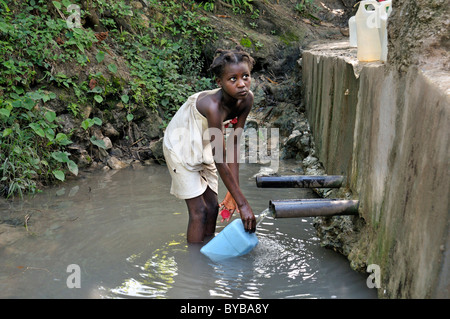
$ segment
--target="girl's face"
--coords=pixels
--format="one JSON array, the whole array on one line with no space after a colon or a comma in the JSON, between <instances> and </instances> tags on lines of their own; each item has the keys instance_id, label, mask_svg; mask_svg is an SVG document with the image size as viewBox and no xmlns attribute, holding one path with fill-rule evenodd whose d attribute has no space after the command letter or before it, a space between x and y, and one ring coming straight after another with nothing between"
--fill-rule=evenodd
<instances>
[{"instance_id":1,"label":"girl's face","mask_svg":"<svg viewBox=\"0 0 450 319\"><path fill-rule=\"evenodd\" d=\"M230 63L225 66L222 74L220 78L217 78L217 83L222 89L226 93L230 96L236 99L241 100L246 98L250 91L251 77L249 66L245 61L240 63Z\"/></svg>"}]
</instances>

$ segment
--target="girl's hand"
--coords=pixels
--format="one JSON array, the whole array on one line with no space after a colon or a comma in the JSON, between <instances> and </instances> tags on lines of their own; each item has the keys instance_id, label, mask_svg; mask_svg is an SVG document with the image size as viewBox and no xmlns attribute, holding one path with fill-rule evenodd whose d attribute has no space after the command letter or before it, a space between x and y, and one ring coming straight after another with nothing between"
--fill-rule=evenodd
<instances>
[{"instance_id":1,"label":"girl's hand","mask_svg":"<svg viewBox=\"0 0 450 319\"><path fill-rule=\"evenodd\" d=\"M235 212L240 212L236 203L232 196L228 191L223 201L220 203L219 208L221 210L220 214L222 217L222 222L226 220L227 221L229 221L234 213Z\"/></svg>"},{"instance_id":2,"label":"girl's hand","mask_svg":"<svg viewBox=\"0 0 450 319\"><path fill-rule=\"evenodd\" d=\"M241 209L240 213L241 215L241 219L243 223L245 231L252 233L256 231L256 219L253 212L251 208L247 203L246 205L242 206Z\"/></svg>"}]
</instances>

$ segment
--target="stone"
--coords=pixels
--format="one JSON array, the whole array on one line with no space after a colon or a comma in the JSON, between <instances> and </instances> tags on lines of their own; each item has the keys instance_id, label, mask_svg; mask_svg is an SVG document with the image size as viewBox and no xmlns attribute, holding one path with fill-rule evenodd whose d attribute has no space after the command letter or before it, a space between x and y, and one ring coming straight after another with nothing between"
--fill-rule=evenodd
<instances>
[{"instance_id":1,"label":"stone","mask_svg":"<svg viewBox=\"0 0 450 319\"><path fill-rule=\"evenodd\" d=\"M141 3L138 1L131 1L130 3L133 8L137 10L139 10L143 9L143 7L142 3Z\"/></svg>"},{"instance_id":2,"label":"stone","mask_svg":"<svg viewBox=\"0 0 450 319\"><path fill-rule=\"evenodd\" d=\"M113 156L118 157L122 157L123 155L123 153L121 149L117 148L112 148L110 152L110 155Z\"/></svg>"},{"instance_id":3,"label":"stone","mask_svg":"<svg viewBox=\"0 0 450 319\"><path fill-rule=\"evenodd\" d=\"M103 127L103 132L104 136L111 138L114 138L119 136L120 135L119 132L115 129L111 123L106 123L104 129Z\"/></svg>"},{"instance_id":4,"label":"stone","mask_svg":"<svg viewBox=\"0 0 450 319\"><path fill-rule=\"evenodd\" d=\"M112 169L114 169L116 170L125 168L129 166L128 164L120 160L113 156L111 156L107 161L108 166Z\"/></svg>"},{"instance_id":5,"label":"stone","mask_svg":"<svg viewBox=\"0 0 450 319\"><path fill-rule=\"evenodd\" d=\"M105 145L105 149L108 150L112 148L112 143L109 137L105 137L102 139Z\"/></svg>"},{"instance_id":6,"label":"stone","mask_svg":"<svg viewBox=\"0 0 450 319\"><path fill-rule=\"evenodd\" d=\"M163 124L163 122L160 116L155 113L150 113L150 111L148 115L139 125L139 127L140 131L150 139L160 138L158 137L162 136L162 130L161 128Z\"/></svg>"},{"instance_id":7,"label":"stone","mask_svg":"<svg viewBox=\"0 0 450 319\"><path fill-rule=\"evenodd\" d=\"M158 139L160 140L150 142L150 149L152 152L153 157L159 161L160 160L164 160L163 149L162 147L163 143L163 138Z\"/></svg>"}]
</instances>

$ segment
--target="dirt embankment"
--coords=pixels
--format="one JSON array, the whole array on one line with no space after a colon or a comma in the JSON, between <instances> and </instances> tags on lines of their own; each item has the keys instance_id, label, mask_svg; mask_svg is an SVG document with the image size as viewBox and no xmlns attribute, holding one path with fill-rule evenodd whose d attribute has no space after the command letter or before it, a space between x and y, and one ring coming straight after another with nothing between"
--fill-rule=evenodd
<instances>
[{"instance_id":1,"label":"dirt embankment","mask_svg":"<svg viewBox=\"0 0 450 319\"><path fill-rule=\"evenodd\" d=\"M444 0L418 0L416 1L393 1L393 10L389 20L388 34L389 36L389 63L396 65L403 71L410 66L419 65L426 65L435 66L449 72L450 68L450 29L449 8L448 1Z\"/></svg>"}]
</instances>

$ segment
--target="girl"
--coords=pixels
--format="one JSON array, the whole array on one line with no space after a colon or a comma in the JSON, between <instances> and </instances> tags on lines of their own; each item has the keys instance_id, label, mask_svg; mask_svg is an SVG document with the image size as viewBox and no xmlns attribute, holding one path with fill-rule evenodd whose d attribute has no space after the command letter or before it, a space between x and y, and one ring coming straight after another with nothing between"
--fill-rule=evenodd
<instances>
[{"instance_id":1,"label":"girl","mask_svg":"<svg viewBox=\"0 0 450 319\"><path fill-rule=\"evenodd\" d=\"M218 181L217 170L228 190L224 200L220 203L220 208L226 208L232 213L239 212L246 231L254 232L256 227L256 220L253 212L239 186L239 170L238 155L240 135L253 103L253 94L250 90L251 78L251 71L255 62L251 56L239 46L234 50L217 50L210 68L214 75L218 88L213 90L200 92L190 96L174 116L167 127L164 136L163 151L172 180L171 193L177 197L185 200L188 208L189 218L187 233L187 241L191 243L202 242L206 236L214 235L219 206L217 197L218 189ZM232 120L234 124L231 139L232 149L225 147L223 131L224 122ZM226 148L234 155L227 161Z\"/></svg>"}]
</instances>

